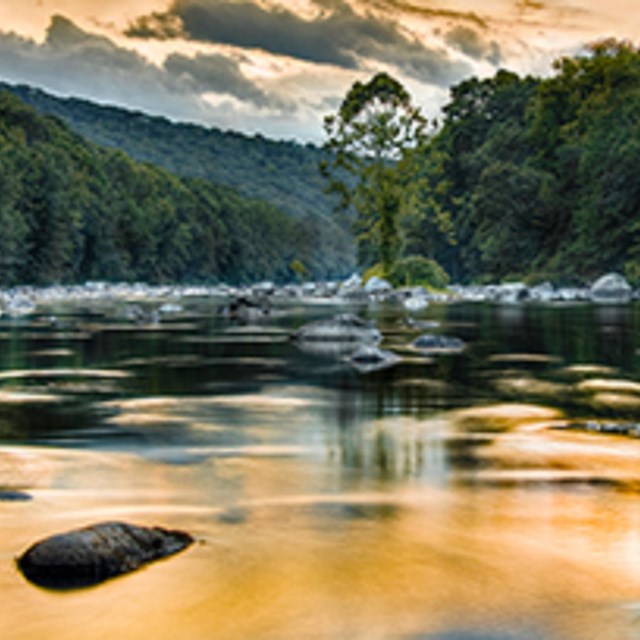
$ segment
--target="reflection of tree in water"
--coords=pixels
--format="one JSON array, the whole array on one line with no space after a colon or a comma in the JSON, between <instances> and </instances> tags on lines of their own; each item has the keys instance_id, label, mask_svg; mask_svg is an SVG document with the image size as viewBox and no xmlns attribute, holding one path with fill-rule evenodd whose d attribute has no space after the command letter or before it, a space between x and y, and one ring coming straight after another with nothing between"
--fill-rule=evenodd
<instances>
[{"instance_id":1,"label":"reflection of tree in water","mask_svg":"<svg viewBox=\"0 0 640 640\"><path fill-rule=\"evenodd\" d=\"M389 483L404 482L408 479L419 479L428 483L441 485L449 482L452 474L457 471L473 471L486 464L477 454L478 449L491 441L472 436L465 437L449 432L445 420L434 420L435 412L421 419L410 415L404 417L397 412L385 410L383 396L377 396L374 406L367 406L367 398L351 389L343 389L337 395L335 406L335 429L332 447L340 464L343 489L369 487ZM397 406L394 400L391 409Z\"/></svg>"}]
</instances>

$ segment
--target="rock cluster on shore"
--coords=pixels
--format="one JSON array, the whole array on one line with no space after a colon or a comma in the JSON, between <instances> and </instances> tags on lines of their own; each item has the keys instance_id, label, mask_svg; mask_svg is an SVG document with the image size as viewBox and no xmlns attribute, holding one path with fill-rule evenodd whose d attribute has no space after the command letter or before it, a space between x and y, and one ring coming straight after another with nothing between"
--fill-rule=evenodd
<instances>
[{"instance_id":1,"label":"rock cluster on shore","mask_svg":"<svg viewBox=\"0 0 640 640\"><path fill-rule=\"evenodd\" d=\"M431 303L481 302L503 304L585 302L612 304L623 304L640 298L640 290L634 290L624 277L611 272L599 278L589 287L559 287L547 282L532 287L520 282L482 285L452 285L445 290L434 292L421 287L409 287L395 288L383 278L371 278L365 284L359 275L355 274L343 282L325 282L279 285L269 282L243 287L235 287L222 284L208 286L158 285L92 282L81 285L60 285L39 288L24 286L0 290L0 314L16 317L26 316L57 303L70 301L89 305L93 302L149 303L157 306L155 318L183 310L182 302L190 298L220 298L222 313L230 317L248 321L268 317L274 301L293 301L343 304L396 303L402 305L408 313L420 313Z\"/></svg>"}]
</instances>

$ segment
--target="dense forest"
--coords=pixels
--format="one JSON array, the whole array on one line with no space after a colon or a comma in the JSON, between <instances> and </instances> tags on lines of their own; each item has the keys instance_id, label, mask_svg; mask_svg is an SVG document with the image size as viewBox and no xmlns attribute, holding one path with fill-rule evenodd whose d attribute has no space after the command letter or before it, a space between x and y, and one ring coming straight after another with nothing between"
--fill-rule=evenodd
<instances>
[{"instance_id":1,"label":"dense forest","mask_svg":"<svg viewBox=\"0 0 640 640\"><path fill-rule=\"evenodd\" d=\"M353 265L355 239L361 268L401 274L397 279L410 284L413 271L436 274L439 282L447 281L442 268L456 281L496 281L512 279L582 283L608 270L622 271L634 284L640 281L640 51L629 43L607 40L590 46L583 54L558 60L549 78L521 77L505 69L486 79L471 78L453 87L440 119L404 149L396 148L394 122L407 123L418 114L401 84L382 73L367 84L355 83L336 117L327 119L330 138L325 150L210 130L74 100L61 100L25 87L11 88L40 110L60 117L40 115L6 92L0 103L0 217L4 231L0 239L1 280L5 283L105 279L248 281L263 278L282 280L304 275L316 278L345 275ZM332 159L340 172L332 188L356 224L351 231L337 226L318 165ZM196 177L179 178L159 168L131 160L124 152ZM264 201L251 201L217 182L235 185ZM385 99L392 113L368 108L375 97ZM365 140L385 141L367 159ZM80 132L118 150L96 146L80 137ZM356 172L345 181L346 168Z\"/></svg>"},{"instance_id":2,"label":"dense forest","mask_svg":"<svg viewBox=\"0 0 640 640\"><path fill-rule=\"evenodd\" d=\"M75 98L59 98L35 88L0 83L0 89L8 90L41 113L59 117L74 131L95 144L119 149L135 160L151 163L180 176L201 178L212 183L232 187L247 197L267 201L295 217L322 216L332 219L333 207L325 192L325 186L317 168L324 155L318 147L287 141L270 140L260 135L252 136L189 124L172 122L164 118L113 107L100 105Z\"/></svg>"},{"instance_id":3,"label":"dense forest","mask_svg":"<svg viewBox=\"0 0 640 640\"><path fill-rule=\"evenodd\" d=\"M0 278L1 284L69 282L95 279L198 282L207 281L247 282L262 279L289 280L307 269L310 276L320 278L344 274L350 268L351 244L336 236L320 217L291 217L267 202L247 199L228 187L221 187L202 180L177 177L160 168L136 162L122 152L88 143L54 116L43 116L8 92L0 92Z\"/></svg>"},{"instance_id":4,"label":"dense forest","mask_svg":"<svg viewBox=\"0 0 640 640\"><path fill-rule=\"evenodd\" d=\"M402 216L405 255L423 255L435 259L457 280L482 279L492 281L514 278L582 282L609 270L618 270L637 283L640 279L640 51L628 43L605 41L592 45L583 55L557 60L552 77L542 79L523 77L503 70L487 80L473 78L453 87L438 130L420 150L405 157L405 199Z\"/></svg>"}]
</instances>

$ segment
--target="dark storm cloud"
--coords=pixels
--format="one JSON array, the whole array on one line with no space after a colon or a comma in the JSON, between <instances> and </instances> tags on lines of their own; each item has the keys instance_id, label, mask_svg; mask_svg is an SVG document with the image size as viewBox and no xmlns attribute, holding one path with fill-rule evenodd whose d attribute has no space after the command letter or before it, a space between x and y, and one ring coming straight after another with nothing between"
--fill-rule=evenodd
<instances>
[{"instance_id":1,"label":"dark storm cloud","mask_svg":"<svg viewBox=\"0 0 640 640\"><path fill-rule=\"evenodd\" d=\"M179 54L171 54L165 62L164 68L171 76L182 79L193 86L194 91L199 93L212 92L232 95L242 101L250 102L259 107L280 106L241 73L237 62L222 55L213 54L211 55L199 54L192 58Z\"/></svg>"},{"instance_id":2,"label":"dark storm cloud","mask_svg":"<svg viewBox=\"0 0 640 640\"><path fill-rule=\"evenodd\" d=\"M451 59L447 51L429 47L405 33L395 22L371 14L359 15L343 0L315 0L320 12L314 19L306 19L286 9L278 7L267 8L248 1L177 0L166 14L154 14L137 19L127 31L127 36L165 39L179 33L183 37L202 42L231 45L242 48L256 48L275 54L320 64L330 64L349 69L363 69L365 60L391 64L422 82L445 86L472 71L467 65Z\"/></svg>"},{"instance_id":3,"label":"dark storm cloud","mask_svg":"<svg viewBox=\"0 0 640 640\"><path fill-rule=\"evenodd\" d=\"M179 16L169 13L154 12L148 15L140 17L131 25L127 31L128 36L146 39L156 39L163 40L187 36L183 28L182 22Z\"/></svg>"},{"instance_id":4,"label":"dark storm cloud","mask_svg":"<svg viewBox=\"0 0 640 640\"><path fill-rule=\"evenodd\" d=\"M45 41L41 44L14 34L0 33L0 77L8 81L36 85L59 93L76 95L107 102L124 104L152 112L160 111L172 117L183 119L197 119L202 116L204 105L200 99L200 93L209 92L229 95L259 106L271 105L267 96L243 75L236 61L220 56L201 56L191 59L181 56L169 56L164 67L155 66L136 53L120 47L107 38L83 31L66 18L56 15L52 20Z\"/></svg>"},{"instance_id":5,"label":"dark storm cloud","mask_svg":"<svg viewBox=\"0 0 640 640\"><path fill-rule=\"evenodd\" d=\"M495 42L487 42L485 38L475 30L466 26L459 25L446 33L445 40L448 45L458 50L471 58L479 61L486 60L497 66L500 64L502 58L499 45Z\"/></svg>"}]
</instances>

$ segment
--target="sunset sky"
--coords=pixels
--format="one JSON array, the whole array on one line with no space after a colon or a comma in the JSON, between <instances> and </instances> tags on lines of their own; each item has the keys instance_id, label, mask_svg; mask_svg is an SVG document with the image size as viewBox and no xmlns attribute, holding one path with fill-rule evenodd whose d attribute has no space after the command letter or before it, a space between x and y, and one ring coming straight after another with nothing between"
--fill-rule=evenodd
<instances>
[{"instance_id":1,"label":"sunset sky","mask_svg":"<svg viewBox=\"0 0 640 640\"><path fill-rule=\"evenodd\" d=\"M43 0L0 1L0 78L11 82L36 85L61 95L73 95L170 117L275 137L319 141L323 116L334 109L353 82L385 69L403 81L428 115L436 115L446 98L449 86L473 74L487 76L501 66L523 73L549 74L551 60L566 53L575 53L587 42L611 36L640 42L640 12L636 0L292 0Z\"/></svg>"}]
</instances>

